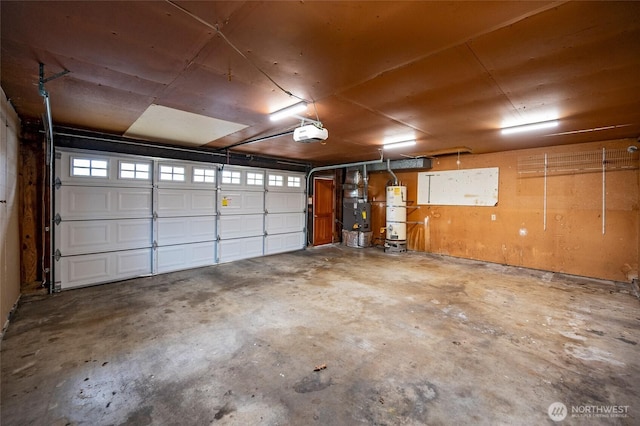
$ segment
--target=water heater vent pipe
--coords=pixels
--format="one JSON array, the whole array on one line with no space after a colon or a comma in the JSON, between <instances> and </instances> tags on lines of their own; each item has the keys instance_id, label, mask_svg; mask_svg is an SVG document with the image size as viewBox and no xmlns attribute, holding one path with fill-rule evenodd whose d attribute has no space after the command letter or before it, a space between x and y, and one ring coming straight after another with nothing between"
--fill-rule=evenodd
<instances>
[{"instance_id":1,"label":"water heater vent pipe","mask_svg":"<svg viewBox=\"0 0 640 426\"><path fill-rule=\"evenodd\" d=\"M394 180L393 186L398 186L398 181L397 177L393 171L392 171L390 163L390 159L387 159L387 169L388 171L392 176Z\"/></svg>"}]
</instances>

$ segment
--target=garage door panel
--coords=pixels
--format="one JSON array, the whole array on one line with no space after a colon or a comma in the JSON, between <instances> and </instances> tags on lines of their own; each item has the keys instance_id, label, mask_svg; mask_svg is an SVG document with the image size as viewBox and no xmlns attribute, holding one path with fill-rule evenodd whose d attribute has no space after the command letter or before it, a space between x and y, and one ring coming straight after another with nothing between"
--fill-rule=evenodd
<instances>
[{"instance_id":1,"label":"garage door panel","mask_svg":"<svg viewBox=\"0 0 640 426\"><path fill-rule=\"evenodd\" d=\"M96 187L62 186L57 198L59 207L58 211L63 220L74 220L149 217L152 211L152 192L150 188L132 188Z\"/></svg>"},{"instance_id":2,"label":"garage door panel","mask_svg":"<svg viewBox=\"0 0 640 426\"><path fill-rule=\"evenodd\" d=\"M220 231L219 229L220 238L227 239L264 235L264 215L260 214L258 215L245 215L223 216L220 217Z\"/></svg>"},{"instance_id":3,"label":"garage door panel","mask_svg":"<svg viewBox=\"0 0 640 426\"><path fill-rule=\"evenodd\" d=\"M279 213L277 214L270 214L266 215L266 230L267 234L277 234L294 232L298 232L304 230L304 214L298 213Z\"/></svg>"},{"instance_id":4,"label":"garage door panel","mask_svg":"<svg viewBox=\"0 0 640 426\"><path fill-rule=\"evenodd\" d=\"M162 247L158 247L158 265L157 272L162 273L192 268L212 265L216 263L215 255L216 245L215 241Z\"/></svg>"},{"instance_id":5,"label":"garage door panel","mask_svg":"<svg viewBox=\"0 0 640 426\"><path fill-rule=\"evenodd\" d=\"M243 238L227 240L221 240L219 243L219 261L222 263L238 260L262 256L263 254L263 237L252 237L250 238Z\"/></svg>"},{"instance_id":6,"label":"garage door panel","mask_svg":"<svg viewBox=\"0 0 640 426\"><path fill-rule=\"evenodd\" d=\"M305 236L303 232L298 232L296 233L274 235L268 235L265 239L265 255L293 251L303 249L305 245Z\"/></svg>"},{"instance_id":7,"label":"garage door panel","mask_svg":"<svg viewBox=\"0 0 640 426\"><path fill-rule=\"evenodd\" d=\"M264 192L250 191L237 191L221 190L219 196L218 208L221 214L245 214L264 213Z\"/></svg>"},{"instance_id":8,"label":"garage door panel","mask_svg":"<svg viewBox=\"0 0 640 426\"><path fill-rule=\"evenodd\" d=\"M216 191L212 190L166 189L158 190L158 210L157 212L160 217L183 216L212 215L216 215Z\"/></svg>"},{"instance_id":9,"label":"garage door panel","mask_svg":"<svg viewBox=\"0 0 640 426\"><path fill-rule=\"evenodd\" d=\"M157 223L158 233L158 244L162 246L168 245L206 241L215 240L217 236L216 233L216 216L198 216L193 217L160 218Z\"/></svg>"},{"instance_id":10,"label":"garage door panel","mask_svg":"<svg viewBox=\"0 0 640 426\"><path fill-rule=\"evenodd\" d=\"M202 212L206 211L210 214L215 213L216 199L216 193L212 191L192 191L190 211L193 212Z\"/></svg>"},{"instance_id":11,"label":"garage door panel","mask_svg":"<svg viewBox=\"0 0 640 426\"><path fill-rule=\"evenodd\" d=\"M61 288L65 289L97 284L151 274L151 248L134 250L64 257L60 258L56 266L56 282L61 283Z\"/></svg>"},{"instance_id":12,"label":"garage door panel","mask_svg":"<svg viewBox=\"0 0 640 426\"><path fill-rule=\"evenodd\" d=\"M115 255L116 265L114 275L118 277L127 277L151 273L151 250L143 250L141 251L128 251L116 252Z\"/></svg>"},{"instance_id":13,"label":"garage door panel","mask_svg":"<svg viewBox=\"0 0 640 426\"><path fill-rule=\"evenodd\" d=\"M270 213L304 212L306 196L302 193L276 192L270 192L266 194L266 210Z\"/></svg>"},{"instance_id":14,"label":"garage door panel","mask_svg":"<svg viewBox=\"0 0 640 426\"><path fill-rule=\"evenodd\" d=\"M124 191L121 190L117 192L117 201L118 199L117 207L118 211L127 215L131 213L138 213L147 214L151 210L152 200L152 193L150 189L137 189L139 190L128 191L130 190Z\"/></svg>"},{"instance_id":15,"label":"garage door panel","mask_svg":"<svg viewBox=\"0 0 640 426\"><path fill-rule=\"evenodd\" d=\"M122 219L116 220L82 221L61 222L56 228L56 241L58 241L58 248L64 256L71 255L151 247L151 219Z\"/></svg>"}]
</instances>

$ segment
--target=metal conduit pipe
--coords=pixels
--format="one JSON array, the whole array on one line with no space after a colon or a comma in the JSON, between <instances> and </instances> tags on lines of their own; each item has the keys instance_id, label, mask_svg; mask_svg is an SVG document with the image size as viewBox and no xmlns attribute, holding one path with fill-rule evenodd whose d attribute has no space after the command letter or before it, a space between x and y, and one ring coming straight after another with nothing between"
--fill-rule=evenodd
<instances>
[{"instance_id":1,"label":"metal conduit pipe","mask_svg":"<svg viewBox=\"0 0 640 426\"><path fill-rule=\"evenodd\" d=\"M310 181L311 177L315 172L329 170L333 170L337 169L350 167L365 166L369 164L376 164L383 163L383 154L381 151L380 155L380 159L351 163L338 164L336 165L321 166L313 168L308 172L306 180L306 191L305 193L308 198L310 191ZM308 208L305 217L305 231L307 234L307 245L309 245L308 226Z\"/></svg>"},{"instance_id":2,"label":"metal conduit pipe","mask_svg":"<svg viewBox=\"0 0 640 426\"><path fill-rule=\"evenodd\" d=\"M387 170L392 176L394 180L394 186L398 186L398 181L397 177L393 171L392 170L390 164L390 159L387 159Z\"/></svg>"},{"instance_id":3,"label":"metal conduit pipe","mask_svg":"<svg viewBox=\"0 0 640 426\"><path fill-rule=\"evenodd\" d=\"M368 183L367 164L363 165L363 180L364 184L363 189L363 197L366 203L367 201L368 203Z\"/></svg>"}]
</instances>

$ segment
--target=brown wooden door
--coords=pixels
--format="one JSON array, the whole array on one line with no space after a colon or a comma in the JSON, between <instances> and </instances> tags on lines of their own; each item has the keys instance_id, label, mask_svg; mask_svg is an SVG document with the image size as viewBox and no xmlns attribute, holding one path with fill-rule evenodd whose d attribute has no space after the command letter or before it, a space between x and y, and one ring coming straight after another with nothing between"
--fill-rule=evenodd
<instances>
[{"instance_id":1,"label":"brown wooden door","mask_svg":"<svg viewBox=\"0 0 640 426\"><path fill-rule=\"evenodd\" d=\"M334 211L333 180L325 179L314 179L314 199L313 237L313 246L333 243L334 218Z\"/></svg>"}]
</instances>

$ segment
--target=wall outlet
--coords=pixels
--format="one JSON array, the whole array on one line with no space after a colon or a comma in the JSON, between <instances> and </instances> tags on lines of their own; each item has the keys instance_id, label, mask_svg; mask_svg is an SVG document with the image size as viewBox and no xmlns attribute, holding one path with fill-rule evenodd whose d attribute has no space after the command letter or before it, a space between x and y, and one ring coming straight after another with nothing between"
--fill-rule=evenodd
<instances>
[{"instance_id":1,"label":"wall outlet","mask_svg":"<svg viewBox=\"0 0 640 426\"><path fill-rule=\"evenodd\" d=\"M491 214L491 221L496 221L497 217L496 218L496 214Z\"/></svg>"}]
</instances>

